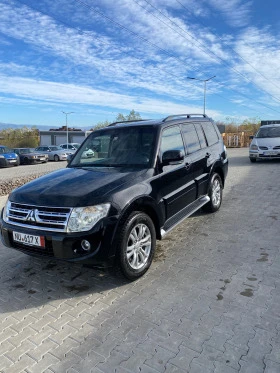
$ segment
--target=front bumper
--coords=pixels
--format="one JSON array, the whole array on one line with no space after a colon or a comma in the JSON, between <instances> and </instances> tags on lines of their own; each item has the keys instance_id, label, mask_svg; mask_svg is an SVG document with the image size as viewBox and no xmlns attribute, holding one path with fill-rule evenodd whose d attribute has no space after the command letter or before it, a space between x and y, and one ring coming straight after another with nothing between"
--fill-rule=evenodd
<instances>
[{"instance_id":1,"label":"front bumper","mask_svg":"<svg viewBox=\"0 0 280 373\"><path fill-rule=\"evenodd\" d=\"M19 160L15 158L0 158L0 167L7 167L14 166L19 164Z\"/></svg>"},{"instance_id":2,"label":"front bumper","mask_svg":"<svg viewBox=\"0 0 280 373\"><path fill-rule=\"evenodd\" d=\"M280 159L280 152L276 151L262 151L264 152L256 151L251 151L250 149L249 153L249 157L251 158L258 159Z\"/></svg>"},{"instance_id":3,"label":"front bumper","mask_svg":"<svg viewBox=\"0 0 280 373\"><path fill-rule=\"evenodd\" d=\"M35 256L46 257L73 262L83 262L88 264L103 265L113 262L115 252L112 244L116 225L116 219L108 218L107 221L106 226L102 223L95 227L91 231L87 232L68 233L64 232L53 232L36 229L29 229L24 227L16 226L6 223L1 217L0 224L0 230L2 243L7 247L15 249L27 254ZM13 232L19 232L19 233L39 236L44 238L45 245L44 247L32 246L14 241L13 236ZM91 247L89 251L83 250L81 243L84 239L90 243Z\"/></svg>"}]
</instances>

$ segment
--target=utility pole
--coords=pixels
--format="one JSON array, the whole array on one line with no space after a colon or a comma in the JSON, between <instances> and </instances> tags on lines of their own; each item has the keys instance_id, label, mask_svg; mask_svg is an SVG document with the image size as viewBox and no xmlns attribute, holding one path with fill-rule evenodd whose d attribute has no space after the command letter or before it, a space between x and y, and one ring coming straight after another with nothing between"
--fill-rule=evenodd
<instances>
[{"instance_id":1,"label":"utility pole","mask_svg":"<svg viewBox=\"0 0 280 373\"><path fill-rule=\"evenodd\" d=\"M75 112L66 112L62 111L63 114L65 114L66 122L66 133L67 141L66 140L67 147L67 151L68 149L68 115L72 114L73 113Z\"/></svg>"},{"instance_id":2,"label":"utility pole","mask_svg":"<svg viewBox=\"0 0 280 373\"><path fill-rule=\"evenodd\" d=\"M187 79L196 80L204 82L204 109L203 114L205 115L206 99L206 83L210 80L216 77L217 76L212 76L212 77L202 80L204 79L199 79L191 77L187 77Z\"/></svg>"}]
</instances>

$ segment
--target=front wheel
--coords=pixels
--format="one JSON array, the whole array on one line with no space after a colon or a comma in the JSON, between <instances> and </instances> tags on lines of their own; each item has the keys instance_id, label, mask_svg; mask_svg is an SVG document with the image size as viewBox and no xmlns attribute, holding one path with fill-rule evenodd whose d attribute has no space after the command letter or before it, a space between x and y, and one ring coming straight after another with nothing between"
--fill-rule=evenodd
<instances>
[{"instance_id":1,"label":"front wheel","mask_svg":"<svg viewBox=\"0 0 280 373\"><path fill-rule=\"evenodd\" d=\"M250 157L250 161L253 163L257 162L256 161L256 158L254 158Z\"/></svg>"},{"instance_id":2,"label":"front wheel","mask_svg":"<svg viewBox=\"0 0 280 373\"><path fill-rule=\"evenodd\" d=\"M54 155L54 161L57 162L59 161L59 156L58 155Z\"/></svg>"},{"instance_id":3,"label":"front wheel","mask_svg":"<svg viewBox=\"0 0 280 373\"><path fill-rule=\"evenodd\" d=\"M156 244L156 234L153 222L149 216L142 212L133 212L126 220L122 226L122 229L119 237L118 252L119 265L121 270L125 277L131 280L134 280L140 277L147 271L151 264L154 255Z\"/></svg>"},{"instance_id":4,"label":"front wheel","mask_svg":"<svg viewBox=\"0 0 280 373\"><path fill-rule=\"evenodd\" d=\"M210 196L210 201L205 205L203 207L204 210L208 212L214 212L218 211L221 205L222 201L222 195L223 187L221 177L216 173L215 172L212 176L210 183L208 193L209 198Z\"/></svg>"}]
</instances>

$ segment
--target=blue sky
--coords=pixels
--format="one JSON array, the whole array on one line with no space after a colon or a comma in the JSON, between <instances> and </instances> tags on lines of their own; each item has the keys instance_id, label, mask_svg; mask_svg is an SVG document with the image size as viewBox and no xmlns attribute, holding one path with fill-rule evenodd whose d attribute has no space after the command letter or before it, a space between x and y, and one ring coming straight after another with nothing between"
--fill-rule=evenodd
<instances>
[{"instance_id":1,"label":"blue sky","mask_svg":"<svg viewBox=\"0 0 280 373\"><path fill-rule=\"evenodd\" d=\"M277 0L226 0L56 0L24 0L12 1L0 0L0 123L43 125L54 127L65 124L65 116L62 112L75 112L68 116L68 125L76 127L89 127L105 120L113 121L118 113L126 114L133 109L141 114L142 118L160 118L171 114L203 112L204 84L203 80L216 76L207 83L206 102L206 114L220 122L232 117L238 122L247 118L280 119L280 21ZM200 80L190 80L189 76Z\"/></svg>"}]
</instances>

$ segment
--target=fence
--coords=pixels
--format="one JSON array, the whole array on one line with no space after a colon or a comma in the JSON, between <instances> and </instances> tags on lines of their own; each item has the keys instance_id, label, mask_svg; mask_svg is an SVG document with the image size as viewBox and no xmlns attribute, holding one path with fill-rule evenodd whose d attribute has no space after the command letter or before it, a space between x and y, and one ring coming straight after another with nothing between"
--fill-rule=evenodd
<instances>
[{"instance_id":1,"label":"fence","mask_svg":"<svg viewBox=\"0 0 280 373\"><path fill-rule=\"evenodd\" d=\"M249 137L254 134L250 132L238 132L236 133L223 133L222 135L224 143L227 147L247 147L249 146L251 141Z\"/></svg>"}]
</instances>

